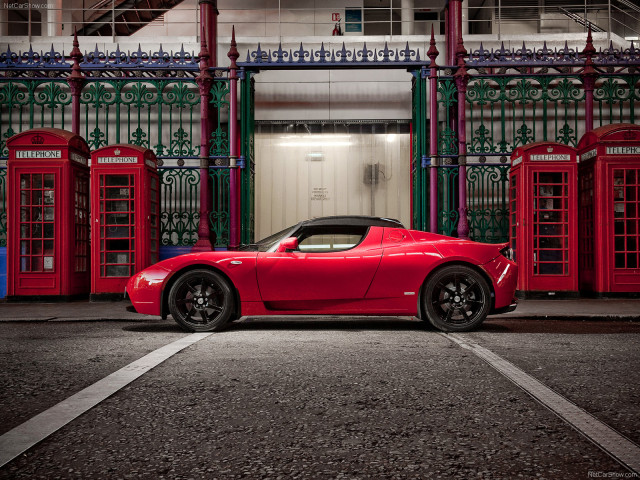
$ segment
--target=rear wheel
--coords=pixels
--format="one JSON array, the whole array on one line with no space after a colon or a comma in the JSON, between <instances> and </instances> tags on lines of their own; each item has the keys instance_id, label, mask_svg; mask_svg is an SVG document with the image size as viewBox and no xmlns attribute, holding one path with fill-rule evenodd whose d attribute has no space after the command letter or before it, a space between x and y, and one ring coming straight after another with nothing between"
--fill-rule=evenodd
<instances>
[{"instance_id":1,"label":"rear wheel","mask_svg":"<svg viewBox=\"0 0 640 480\"><path fill-rule=\"evenodd\" d=\"M485 319L490 309L491 293L488 283L480 273L469 267L461 265L450 265L439 270L429 278L425 286L422 298L424 309L431 324L442 331L453 332L459 332L471 330L479 326Z\"/></svg>"},{"instance_id":2,"label":"rear wheel","mask_svg":"<svg viewBox=\"0 0 640 480\"><path fill-rule=\"evenodd\" d=\"M168 302L169 310L175 321L185 329L189 331L203 332L221 330L232 316L234 299L230 284L219 274L211 270L199 269L184 273L178 278L169 291Z\"/></svg>"}]
</instances>

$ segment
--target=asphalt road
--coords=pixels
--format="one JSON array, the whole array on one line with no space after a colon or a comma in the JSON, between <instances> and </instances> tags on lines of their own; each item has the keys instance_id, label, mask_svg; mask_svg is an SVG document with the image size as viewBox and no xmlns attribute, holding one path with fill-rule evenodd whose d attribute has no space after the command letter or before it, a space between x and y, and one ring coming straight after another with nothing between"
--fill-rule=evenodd
<instances>
[{"instance_id":1,"label":"asphalt road","mask_svg":"<svg viewBox=\"0 0 640 480\"><path fill-rule=\"evenodd\" d=\"M0 478L33 479L70 478L224 478L497 478L640 478L475 354L416 320L378 318L374 319L249 319L205 338L175 354L0 469ZM512 319L488 321L480 331L457 336L493 352L633 441L640 444L640 322L523 321ZM188 336L170 320L148 322L90 322L0 323L0 436L148 353Z\"/></svg>"}]
</instances>

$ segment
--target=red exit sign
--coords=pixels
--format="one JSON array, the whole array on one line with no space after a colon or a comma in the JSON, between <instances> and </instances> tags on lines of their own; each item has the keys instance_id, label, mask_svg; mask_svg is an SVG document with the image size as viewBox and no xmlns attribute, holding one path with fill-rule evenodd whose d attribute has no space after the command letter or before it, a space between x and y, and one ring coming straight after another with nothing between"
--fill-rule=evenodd
<instances>
[{"instance_id":1,"label":"red exit sign","mask_svg":"<svg viewBox=\"0 0 640 480\"><path fill-rule=\"evenodd\" d=\"M339 21L341 20L340 13L332 13L332 21Z\"/></svg>"}]
</instances>

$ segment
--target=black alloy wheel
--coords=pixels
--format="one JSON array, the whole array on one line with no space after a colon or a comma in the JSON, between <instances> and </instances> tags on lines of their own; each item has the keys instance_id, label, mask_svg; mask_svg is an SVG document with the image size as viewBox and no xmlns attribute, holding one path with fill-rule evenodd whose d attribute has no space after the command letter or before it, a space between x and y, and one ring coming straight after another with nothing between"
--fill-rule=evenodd
<instances>
[{"instance_id":1,"label":"black alloy wheel","mask_svg":"<svg viewBox=\"0 0 640 480\"><path fill-rule=\"evenodd\" d=\"M227 281L219 274L211 270L200 269L187 272L180 276L170 289L168 299L169 310L175 321L186 330L196 332L219 331L226 325L232 315L234 300L231 288Z\"/></svg>"},{"instance_id":2,"label":"black alloy wheel","mask_svg":"<svg viewBox=\"0 0 640 480\"><path fill-rule=\"evenodd\" d=\"M423 305L430 323L440 330L447 332L460 332L472 330L480 325L485 319L490 309L491 297L491 291L487 282L481 274L472 268L461 265L453 265L442 268L429 278L425 285L423 296Z\"/></svg>"}]
</instances>

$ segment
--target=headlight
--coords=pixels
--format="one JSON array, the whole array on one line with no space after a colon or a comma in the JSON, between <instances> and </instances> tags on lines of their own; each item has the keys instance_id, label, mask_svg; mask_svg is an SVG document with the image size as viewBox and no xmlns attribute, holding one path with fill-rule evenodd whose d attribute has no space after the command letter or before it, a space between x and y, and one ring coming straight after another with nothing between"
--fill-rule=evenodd
<instances>
[{"instance_id":1,"label":"headlight","mask_svg":"<svg viewBox=\"0 0 640 480\"><path fill-rule=\"evenodd\" d=\"M514 261L514 253L512 248L508 246L507 246L500 250L500 254L506 258L511 261Z\"/></svg>"}]
</instances>

